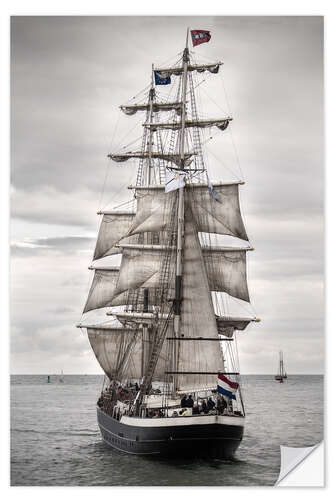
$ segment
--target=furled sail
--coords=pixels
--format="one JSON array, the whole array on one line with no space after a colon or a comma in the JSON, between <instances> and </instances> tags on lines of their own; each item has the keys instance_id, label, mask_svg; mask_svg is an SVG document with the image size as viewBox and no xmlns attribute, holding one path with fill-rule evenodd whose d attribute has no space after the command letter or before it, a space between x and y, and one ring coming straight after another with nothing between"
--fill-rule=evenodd
<instances>
[{"instance_id":1,"label":"furled sail","mask_svg":"<svg viewBox=\"0 0 333 500\"><path fill-rule=\"evenodd\" d=\"M187 185L185 189L188 198L192 208L192 212L198 232L203 232L234 236L246 240L248 240L243 221L241 215L239 201L239 182L234 183L214 183L213 188L217 196L219 201L212 197L209 192L207 184L197 184ZM166 222L172 215L170 211L173 210L173 205L166 202L168 195L164 191L164 185L149 186L136 187L137 200L138 202L136 215L128 234L134 234L145 231L163 231L166 226Z\"/></svg>"},{"instance_id":2,"label":"furled sail","mask_svg":"<svg viewBox=\"0 0 333 500\"><path fill-rule=\"evenodd\" d=\"M118 321L122 323L130 323L128 322L142 324L156 325L159 320L166 320L169 316L166 314L161 315L154 312L138 312L134 311L134 312L123 311L118 313L114 313Z\"/></svg>"},{"instance_id":3,"label":"furled sail","mask_svg":"<svg viewBox=\"0 0 333 500\"><path fill-rule=\"evenodd\" d=\"M121 249L115 246L127 233L133 221L136 212L121 212L111 211L109 212L102 212L103 216L99 230L93 260L99 259L110 255L120 253ZM125 241L129 243L129 240Z\"/></svg>"},{"instance_id":4,"label":"furled sail","mask_svg":"<svg viewBox=\"0 0 333 500\"><path fill-rule=\"evenodd\" d=\"M174 102L164 103L154 102L152 105L153 112L168 111L175 110L179 112L181 108L182 104L181 102ZM127 115L134 115L138 111L146 111L150 109L150 104L146 103L147 104L124 105L119 108Z\"/></svg>"},{"instance_id":5,"label":"furled sail","mask_svg":"<svg viewBox=\"0 0 333 500\"><path fill-rule=\"evenodd\" d=\"M219 334L230 338L234 335L234 330L243 330L247 327L249 323L256 320L256 318L245 318L247 317L242 318L234 317L220 316L216 316L216 320L217 328Z\"/></svg>"},{"instance_id":6,"label":"furled sail","mask_svg":"<svg viewBox=\"0 0 333 500\"><path fill-rule=\"evenodd\" d=\"M218 338L215 314L211 297L204 259L190 207L186 203L185 208L185 228L183 262L183 282L182 286L183 294L181 314L180 337L189 337ZM223 371L224 367L222 356L217 342L203 341L190 341L179 341L179 353L178 372L200 372L197 374L179 375L178 384L180 390L190 390L196 387L215 386L218 371ZM215 375L199 374L208 371L217 373Z\"/></svg>"},{"instance_id":7,"label":"furled sail","mask_svg":"<svg viewBox=\"0 0 333 500\"><path fill-rule=\"evenodd\" d=\"M219 67L224 63L220 62L204 65L196 65L190 64L186 67L188 72L196 71L199 73L201 73L205 71L208 71L212 73L218 73L219 69ZM156 72L162 72L165 76L164 77L173 75L178 76L182 74L183 72L183 67L175 67L171 68L165 68L155 69Z\"/></svg>"},{"instance_id":8,"label":"furled sail","mask_svg":"<svg viewBox=\"0 0 333 500\"><path fill-rule=\"evenodd\" d=\"M231 117L222 119L200 120L185 120L185 128L191 128L195 127L200 128L207 128L215 126L223 131L228 127L229 123L232 119ZM179 130L182 126L182 122L167 122L163 123L145 123L144 126L149 128L154 131L158 129L164 129Z\"/></svg>"},{"instance_id":9,"label":"furled sail","mask_svg":"<svg viewBox=\"0 0 333 500\"><path fill-rule=\"evenodd\" d=\"M169 317L167 314L160 315L155 312L142 312L122 311L120 312L112 313L122 324L135 323L140 325L145 324L152 325L156 325L158 321L165 320ZM256 318L220 316L216 315L216 320L217 330L220 335L224 335L231 330L233 335L234 330L244 331L251 321L260 321Z\"/></svg>"},{"instance_id":10,"label":"furled sail","mask_svg":"<svg viewBox=\"0 0 333 500\"><path fill-rule=\"evenodd\" d=\"M153 152L149 154L148 152L126 152L128 153L114 154L109 154L108 157L109 158L116 162L124 162L132 158L137 159L143 159L147 158L165 160L163 161L175 163L178 167L182 165L182 161L179 154L175 153L167 153ZM189 166L192 160L192 156L196 154L195 152L191 153L185 153L184 157L185 159L185 166Z\"/></svg>"}]
</instances>

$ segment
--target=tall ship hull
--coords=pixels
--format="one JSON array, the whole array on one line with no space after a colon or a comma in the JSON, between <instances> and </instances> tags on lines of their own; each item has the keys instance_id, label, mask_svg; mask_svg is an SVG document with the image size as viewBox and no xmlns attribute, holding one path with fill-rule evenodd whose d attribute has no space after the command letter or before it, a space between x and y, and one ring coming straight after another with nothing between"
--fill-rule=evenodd
<instances>
[{"instance_id":1,"label":"tall ship hull","mask_svg":"<svg viewBox=\"0 0 333 500\"><path fill-rule=\"evenodd\" d=\"M215 459L231 459L234 455L242 440L244 427L244 417L215 415L168 418L158 418L151 420L122 416L119 421L97 408L97 415L98 423L102 437L105 443L120 451L132 454L145 455L156 455L162 457L197 457Z\"/></svg>"},{"instance_id":2,"label":"tall ship hull","mask_svg":"<svg viewBox=\"0 0 333 500\"><path fill-rule=\"evenodd\" d=\"M115 449L131 454L143 455L204 457L228 459L233 457L242 440L245 418L237 351L237 333L245 330L250 323L260 321L250 312L243 314L250 306L247 278L246 253L252 250L241 215L239 191L244 182L241 178L212 182L209 177L204 147L213 129L219 134L224 133L232 119L229 115L218 118L201 117L196 100L196 90L208 75L215 79L223 62L199 63L189 49L189 37L194 47L210 41L210 32L203 30L188 30L182 57L166 68L152 67L151 82L137 100L119 107L127 116L142 115L140 148L109 153L108 158L115 163L138 162L136 183L130 186L131 198L117 206L105 207L98 212L101 220L91 269L94 273L88 297L83 311L84 319L78 326L87 330L88 338L95 355L105 374L103 385L97 404L97 418L103 440ZM169 85L167 95L161 89Z\"/></svg>"}]
</instances>

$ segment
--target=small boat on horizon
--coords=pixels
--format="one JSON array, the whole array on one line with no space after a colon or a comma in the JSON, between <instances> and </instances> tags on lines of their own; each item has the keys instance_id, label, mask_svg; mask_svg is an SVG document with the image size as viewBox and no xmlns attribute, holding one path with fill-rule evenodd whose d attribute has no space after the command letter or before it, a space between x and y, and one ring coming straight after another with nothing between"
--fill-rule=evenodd
<instances>
[{"instance_id":1,"label":"small boat on horizon","mask_svg":"<svg viewBox=\"0 0 333 500\"><path fill-rule=\"evenodd\" d=\"M283 357L283 353L281 350L279 353L279 363L278 372L275 376L275 380L281 382L279 383L283 383L285 378L286 380L287 378L287 374L284 365Z\"/></svg>"}]
</instances>

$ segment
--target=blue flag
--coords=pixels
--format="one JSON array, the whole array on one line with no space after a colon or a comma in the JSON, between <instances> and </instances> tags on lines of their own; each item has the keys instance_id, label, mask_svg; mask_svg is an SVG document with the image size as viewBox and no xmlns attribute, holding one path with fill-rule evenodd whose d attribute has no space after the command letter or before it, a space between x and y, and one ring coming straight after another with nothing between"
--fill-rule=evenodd
<instances>
[{"instance_id":1,"label":"blue flag","mask_svg":"<svg viewBox=\"0 0 333 500\"><path fill-rule=\"evenodd\" d=\"M213 186L210 181L209 178L207 178L208 182L208 189L210 194L217 202L222 203L218 196L218 195L214 189L213 190Z\"/></svg>"},{"instance_id":2,"label":"blue flag","mask_svg":"<svg viewBox=\"0 0 333 500\"><path fill-rule=\"evenodd\" d=\"M167 85L171 83L171 78L169 73L161 71L154 71L155 85Z\"/></svg>"}]
</instances>

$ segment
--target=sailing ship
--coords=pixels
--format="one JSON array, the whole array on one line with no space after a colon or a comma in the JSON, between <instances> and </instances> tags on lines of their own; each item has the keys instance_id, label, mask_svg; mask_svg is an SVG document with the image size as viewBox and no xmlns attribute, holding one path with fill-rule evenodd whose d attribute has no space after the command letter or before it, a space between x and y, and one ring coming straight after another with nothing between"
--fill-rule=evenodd
<instances>
[{"instance_id":1,"label":"sailing ship","mask_svg":"<svg viewBox=\"0 0 333 500\"><path fill-rule=\"evenodd\" d=\"M281 350L279 353L279 359L278 372L275 376L275 380L281 382L279 383L283 383L285 378L286 380L287 378L287 374L284 365L283 357L283 353Z\"/></svg>"},{"instance_id":2,"label":"sailing ship","mask_svg":"<svg viewBox=\"0 0 333 500\"><path fill-rule=\"evenodd\" d=\"M100 211L101 221L91 268L94 275L83 314L106 308L107 321L93 323L81 322L77 327L86 328L92 349L105 374L105 380L97 406L97 418L103 440L114 448L132 454L171 456L206 456L216 458L232 458L242 439L245 416L237 354L236 331L243 331L251 322L260 320L252 315L231 315L227 306L229 298L249 306L250 301L247 283L246 254L251 249L240 211L239 190L244 180L211 182L208 176L202 132L216 127L218 133L225 131L232 119L229 115L216 119L200 119L196 100L196 79L205 74L217 75L223 63L217 62L207 64L195 62L188 47L189 31L187 29L186 46L176 64L161 68L152 66L151 82L142 101L119 106L126 115L144 114L141 150L109 153L108 157L115 162L138 161L136 184L128 187L134 192L131 200L117 208ZM193 46L209 41L209 31L191 30ZM169 85L172 78L175 95L166 99L162 98L159 85ZM230 244L219 244L218 238L222 235ZM121 256L120 265L114 266L114 258Z\"/></svg>"}]
</instances>

